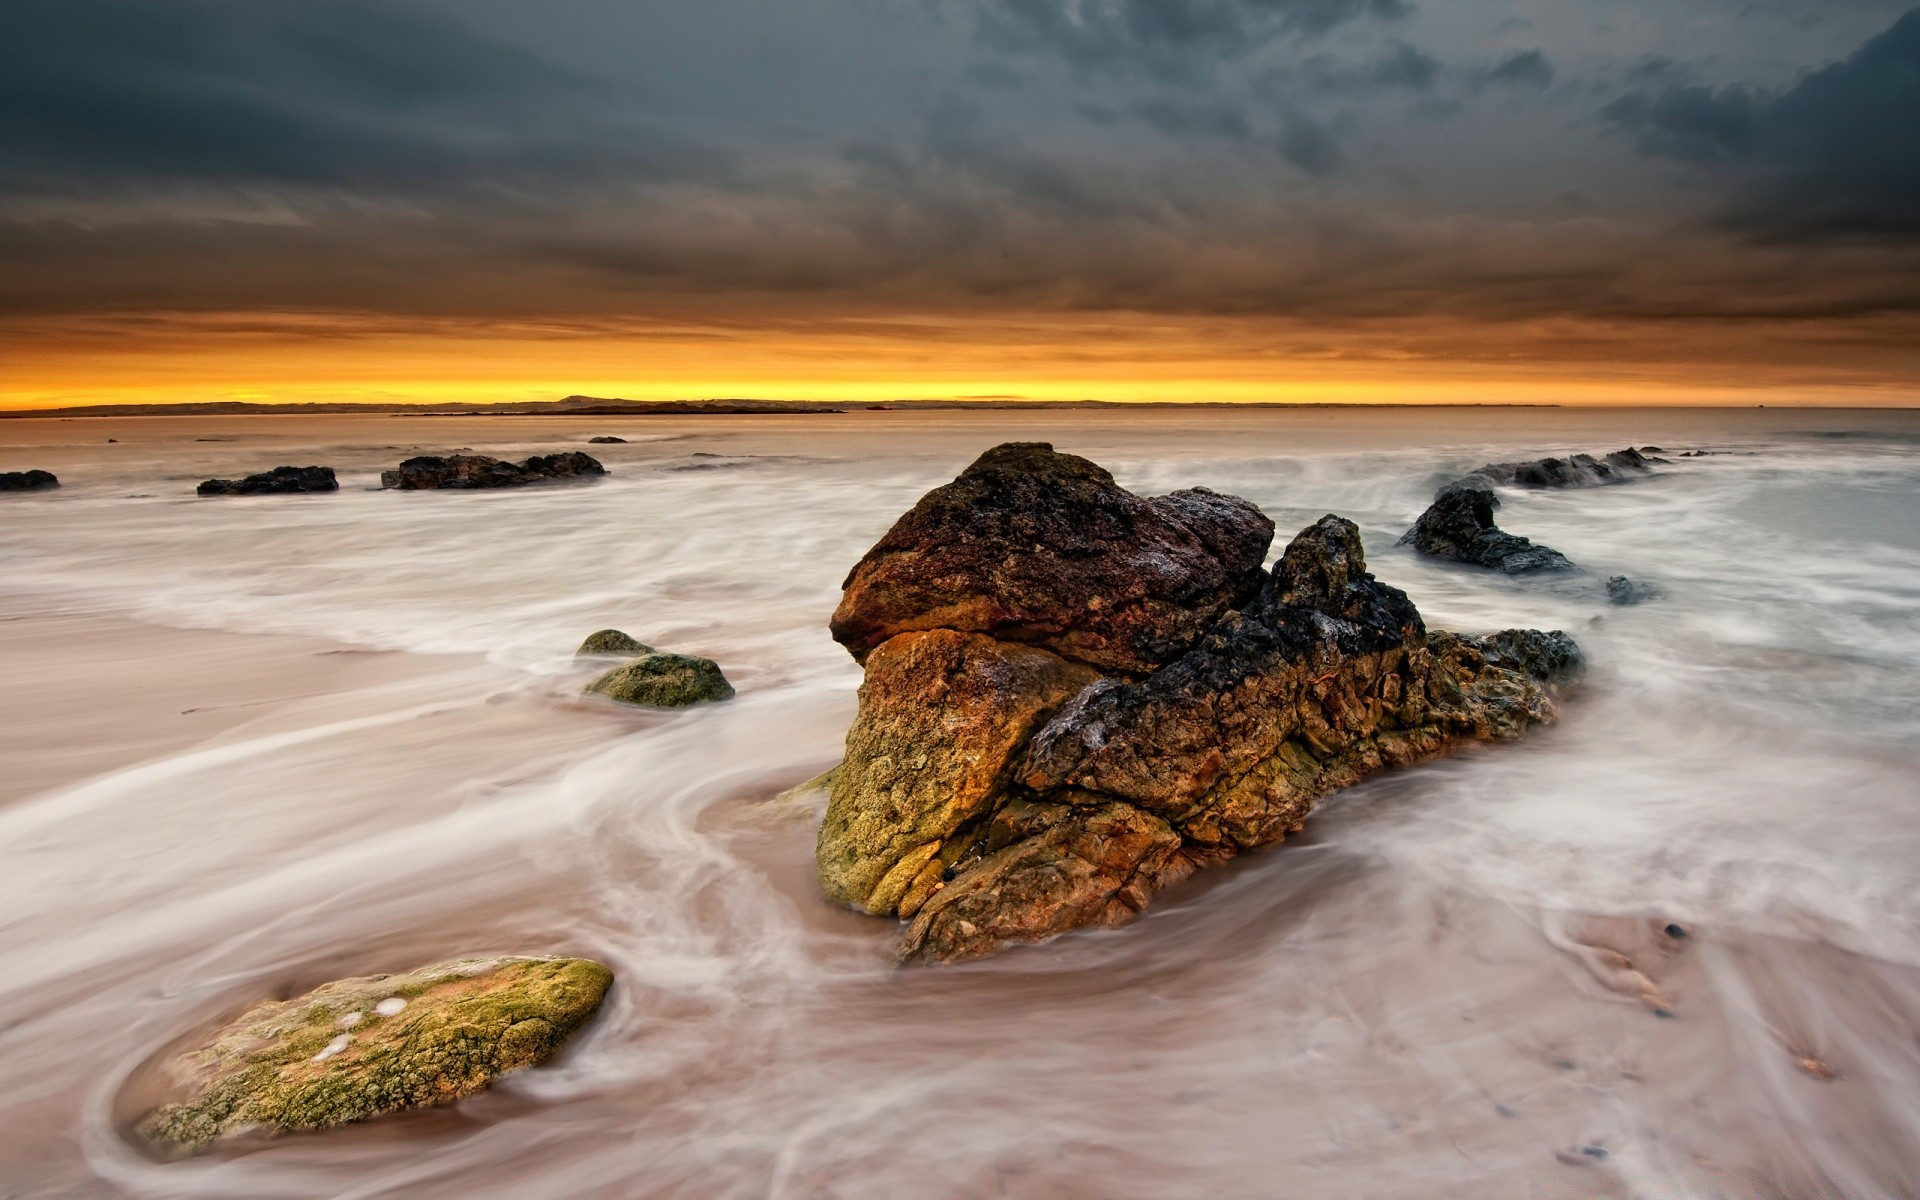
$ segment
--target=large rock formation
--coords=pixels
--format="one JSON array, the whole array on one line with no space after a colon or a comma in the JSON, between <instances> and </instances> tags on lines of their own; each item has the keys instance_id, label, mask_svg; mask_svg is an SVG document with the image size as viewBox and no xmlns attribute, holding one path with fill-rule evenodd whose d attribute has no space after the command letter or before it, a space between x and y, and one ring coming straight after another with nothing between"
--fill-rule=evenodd
<instances>
[{"instance_id":1,"label":"large rock formation","mask_svg":"<svg viewBox=\"0 0 1920 1200\"><path fill-rule=\"evenodd\" d=\"M613 978L602 964L574 958L509 957L441 963L402 975L380 975L332 982L294 999L258 1004L170 1064L174 1081L188 1096L149 1115L138 1128L147 1139L168 1150L194 1150L229 1134L320 1130L399 1110L451 1103L482 1090L500 1074L544 1063L596 1012Z\"/></svg>"},{"instance_id":2,"label":"large rock formation","mask_svg":"<svg viewBox=\"0 0 1920 1200\"><path fill-rule=\"evenodd\" d=\"M0 472L0 491L22 491L58 488L60 484L56 476L44 470L33 469L19 472Z\"/></svg>"},{"instance_id":3,"label":"large rock formation","mask_svg":"<svg viewBox=\"0 0 1920 1200\"><path fill-rule=\"evenodd\" d=\"M406 490L500 488L571 478L606 474L605 468L597 460L582 452L573 451L529 458L517 464L482 455L419 456L405 460L395 470L382 472L382 487Z\"/></svg>"},{"instance_id":4,"label":"large rock formation","mask_svg":"<svg viewBox=\"0 0 1920 1200\"><path fill-rule=\"evenodd\" d=\"M832 628L868 670L816 850L820 883L831 899L874 913L912 919L899 950L902 961L957 961L1086 926L1130 921L1159 889L1209 863L1282 840L1324 796L1379 769L1432 756L1465 739L1511 738L1554 717L1556 694L1580 674L1579 651L1565 635L1515 630L1483 640L1427 631L1408 597L1368 575L1356 527L1330 515L1299 533L1269 576L1259 567L1271 525L1247 502L1198 490L1152 501L1128 495L1094 464L1032 444L991 450L952 484L928 494L854 570Z\"/></svg>"},{"instance_id":5,"label":"large rock formation","mask_svg":"<svg viewBox=\"0 0 1920 1200\"><path fill-rule=\"evenodd\" d=\"M333 492L339 488L334 469L322 466L280 466L266 472L249 475L240 480L210 479L198 484L197 494L202 496L219 495L286 494Z\"/></svg>"},{"instance_id":6,"label":"large rock formation","mask_svg":"<svg viewBox=\"0 0 1920 1200\"><path fill-rule=\"evenodd\" d=\"M1558 551L1532 543L1529 539L1503 531L1494 523L1493 510L1501 504L1491 485L1475 475L1448 485L1399 541L1430 557L1493 568L1511 575L1572 571L1575 565Z\"/></svg>"}]
</instances>

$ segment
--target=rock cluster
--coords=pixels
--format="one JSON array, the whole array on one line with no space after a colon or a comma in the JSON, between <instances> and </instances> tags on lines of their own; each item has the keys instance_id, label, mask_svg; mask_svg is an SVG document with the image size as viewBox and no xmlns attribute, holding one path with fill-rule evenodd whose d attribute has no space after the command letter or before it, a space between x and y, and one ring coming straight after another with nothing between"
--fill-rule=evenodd
<instances>
[{"instance_id":1,"label":"rock cluster","mask_svg":"<svg viewBox=\"0 0 1920 1200\"><path fill-rule=\"evenodd\" d=\"M1494 485L1534 488L1566 488L1618 483L1652 473L1657 465L1670 465L1657 446L1629 447L1597 458L1588 454L1485 465L1440 489L1431 505L1399 540L1425 556L1499 570L1510 575L1568 572L1579 569L1562 553L1498 528L1492 513L1500 504ZM1608 580L1608 599L1614 604L1634 604L1657 597L1657 590L1647 585L1625 584L1622 576Z\"/></svg>"},{"instance_id":2,"label":"rock cluster","mask_svg":"<svg viewBox=\"0 0 1920 1200\"><path fill-rule=\"evenodd\" d=\"M43 470L31 469L23 472L0 472L0 491L20 491L50 489L60 487L59 481L55 475Z\"/></svg>"},{"instance_id":3,"label":"rock cluster","mask_svg":"<svg viewBox=\"0 0 1920 1200\"><path fill-rule=\"evenodd\" d=\"M1589 454L1574 454L1565 459L1550 457L1520 462L1486 464L1472 473L1494 484L1538 488L1579 487L1621 482L1633 477L1652 473L1656 465L1665 463L1663 459L1647 457L1656 447L1640 449L1630 447L1596 458Z\"/></svg>"},{"instance_id":4,"label":"rock cluster","mask_svg":"<svg viewBox=\"0 0 1920 1200\"><path fill-rule=\"evenodd\" d=\"M1517 630L1482 639L1428 631L1408 597L1369 575L1356 526L1331 514L1299 533L1270 573L1262 569L1273 525L1248 502L1198 489L1149 500L1126 492L1095 464L1036 443L997 447L908 512L851 572L831 630L867 669L844 763L837 769L815 856L822 890L838 903L911 920L898 952L902 961L961 961L1084 926L1130 921L1158 890L1204 866L1282 840L1324 796L1381 769L1430 757L1465 739L1511 738L1555 716L1555 698L1581 673L1579 650L1564 634Z\"/></svg>"},{"instance_id":5,"label":"rock cluster","mask_svg":"<svg viewBox=\"0 0 1920 1200\"><path fill-rule=\"evenodd\" d=\"M604 629L589 635L576 652L576 658L627 656L632 660L601 674L586 687L586 694L603 696L628 705L657 708L675 708L731 699L736 692L717 664L710 659L655 650L617 629Z\"/></svg>"},{"instance_id":6,"label":"rock cluster","mask_svg":"<svg viewBox=\"0 0 1920 1200\"><path fill-rule=\"evenodd\" d=\"M447 1104L481 1091L497 1076L548 1061L599 1007L613 979L609 969L590 960L554 957L506 957L446 962L401 975L378 975L332 982L294 999L258 1004L170 1064L174 1084L189 1095L150 1114L138 1127L141 1134L164 1150L189 1151L246 1130L274 1133L325 1129L399 1110Z\"/></svg>"},{"instance_id":7,"label":"rock cluster","mask_svg":"<svg viewBox=\"0 0 1920 1200\"><path fill-rule=\"evenodd\" d=\"M606 470L597 460L582 452L574 451L531 457L517 464L483 455L458 454L446 457L419 456L405 460L394 470L382 472L382 487L404 490L502 488L576 477L604 475Z\"/></svg>"},{"instance_id":8,"label":"rock cluster","mask_svg":"<svg viewBox=\"0 0 1920 1200\"><path fill-rule=\"evenodd\" d=\"M221 495L285 494L333 492L339 488L334 469L322 466L280 466L266 472L249 475L239 480L223 479L210 479L198 484L197 494L202 496Z\"/></svg>"},{"instance_id":9,"label":"rock cluster","mask_svg":"<svg viewBox=\"0 0 1920 1200\"><path fill-rule=\"evenodd\" d=\"M1575 565L1559 552L1498 528L1492 513L1501 504L1491 485L1477 474L1444 486L1431 505L1399 541L1430 557L1492 568L1513 575L1571 571Z\"/></svg>"}]
</instances>

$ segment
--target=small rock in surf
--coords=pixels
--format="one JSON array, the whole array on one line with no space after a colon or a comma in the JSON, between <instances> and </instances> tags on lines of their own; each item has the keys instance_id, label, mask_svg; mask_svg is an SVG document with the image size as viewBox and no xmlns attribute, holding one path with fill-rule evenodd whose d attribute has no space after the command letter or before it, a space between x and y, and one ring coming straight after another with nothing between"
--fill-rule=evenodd
<instances>
[{"instance_id":1,"label":"small rock in surf","mask_svg":"<svg viewBox=\"0 0 1920 1200\"><path fill-rule=\"evenodd\" d=\"M653 648L616 629L601 629L587 636L576 652L575 658L617 656L637 656L653 653Z\"/></svg>"},{"instance_id":2,"label":"small rock in surf","mask_svg":"<svg viewBox=\"0 0 1920 1200\"><path fill-rule=\"evenodd\" d=\"M280 466L266 472L249 475L241 479L210 479L198 484L197 494L202 496L223 495L289 494L335 492L339 488L334 469L322 466Z\"/></svg>"},{"instance_id":3,"label":"small rock in surf","mask_svg":"<svg viewBox=\"0 0 1920 1200\"><path fill-rule=\"evenodd\" d=\"M1616 605L1629 606L1641 604L1659 598L1661 593L1654 585L1638 582L1622 575L1609 577L1606 585L1609 602Z\"/></svg>"},{"instance_id":4,"label":"small rock in surf","mask_svg":"<svg viewBox=\"0 0 1920 1200\"><path fill-rule=\"evenodd\" d=\"M170 1063L173 1082L188 1096L160 1108L141 1121L138 1132L158 1147L177 1152L198 1150L224 1137L252 1131L269 1134L326 1129L401 1110L448 1104L483 1090L499 1075L547 1062L598 1009L614 977L606 967L590 960L559 957L506 957L445 962L400 975L378 975L332 982L291 1000L258 1004Z\"/></svg>"},{"instance_id":5,"label":"small rock in surf","mask_svg":"<svg viewBox=\"0 0 1920 1200\"><path fill-rule=\"evenodd\" d=\"M31 469L19 472L0 472L0 491L25 491L51 489L61 487L58 478L53 474L43 470Z\"/></svg>"},{"instance_id":6,"label":"small rock in surf","mask_svg":"<svg viewBox=\"0 0 1920 1200\"><path fill-rule=\"evenodd\" d=\"M677 708L731 699L736 693L714 661L700 657L654 651L604 673L587 686L587 694L600 695L623 704L653 708Z\"/></svg>"},{"instance_id":7,"label":"small rock in surf","mask_svg":"<svg viewBox=\"0 0 1920 1200\"><path fill-rule=\"evenodd\" d=\"M1428 557L1497 569L1511 576L1575 570L1574 564L1557 551L1500 529L1494 521L1493 511L1501 503L1484 477L1471 476L1443 487L1432 504L1399 541Z\"/></svg>"},{"instance_id":8,"label":"small rock in surf","mask_svg":"<svg viewBox=\"0 0 1920 1200\"><path fill-rule=\"evenodd\" d=\"M1630 478L1651 473L1663 460L1648 457L1640 450L1628 447L1597 459L1589 454L1574 454L1565 459L1549 457L1521 462L1488 463L1471 473L1495 484L1537 488L1581 487L1623 482Z\"/></svg>"},{"instance_id":9,"label":"small rock in surf","mask_svg":"<svg viewBox=\"0 0 1920 1200\"><path fill-rule=\"evenodd\" d=\"M482 455L457 454L445 457L419 456L405 460L394 470L382 472L382 487L400 490L468 489L513 487L562 479L605 475L605 467L586 453L576 451L531 457L518 464Z\"/></svg>"}]
</instances>

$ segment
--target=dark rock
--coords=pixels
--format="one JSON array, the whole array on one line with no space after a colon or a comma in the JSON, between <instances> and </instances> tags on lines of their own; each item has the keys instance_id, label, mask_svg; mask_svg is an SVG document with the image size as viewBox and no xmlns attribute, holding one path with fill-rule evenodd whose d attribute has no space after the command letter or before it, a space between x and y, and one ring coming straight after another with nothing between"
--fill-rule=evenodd
<instances>
[{"instance_id":1,"label":"dark rock","mask_svg":"<svg viewBox=\"0 0 1920 1200\"><path fill-rule=\"evenodd\" d=\"M589 444L626 444L627 440L620 437L608 435L593 436L588 439Z\"/></svg>"},{"instance_id":2,"label":"dark rock","mask_svg":"<svg viewBox=\"0 0 1920 1200\"><path fill-rule=\"evenodd\" d=\"M598 461L582 452L563 452L550 455L530 457L518 465L484 455L457 454L447 457L419 456L403 461L397 469L381 473L383 487L405 490L498 488L519 486L575 477L603 475L607 472Z\"/></svg>"},{"instance_id":3,"label":"dark rock","mask_svg":"<svg viewBox=\"0 0 1920 1200\"><path fill-rule=\"evenodd\" d=\"M1494 568L1511 575L1574 570L1574 564L1554 549L1533 544L1529 539L1500 530L1493 520L1493 511L1501 503L1486 479L1471 476L1442 488L1436 499L1399 541L1430 557Z\"/></svg>"},{"instance_id":4,"label":"dark rock","mask_svg":"<svg viewBox=\"0 0 1920 1200\"><path fill-rule=\"evenodd\" d=\"M218 495L286 494L330 492L337 491L338 485L334 470L330 467L316 466L299 467L279 466L267 472L250 475L240 480L210 479L199 484L196 493L203 496Z\"/></svg>"},{"instance_id":5,"label":"dark rock","mask_svg":"<svg viewBox=\"0 0 1920 1200\"><path fill-rule=\"evenodd\" d=\"M1682 926L1676 923L1669 923L1664 928L1663 932L1669 937L1676 940L1685 939L1688 935L1688 931Z\"/></svg>"},{"instance_id":6,"label":"dark rock","mask_svg":"<svg viewBox=\"0 0 1920 1200\"><path fill-rule=\"evenodd\" d=\"M1246 602L1259 587L1273 523L1247 501L1197 488L1149 499L1126 492L1100 466L1042 443L1010 443L989 450L952 482L927 494L854 566L830 628L858 660L898 633L942 628L1044 647L1068 659L1111 670L1143 674L1179 656L1219 614Z\"/></svg>"},{"instance_id":7,"label":"dark rock","mask_svg":"<svg viewBox=\"0 0 1920 1200\"><path fill-rule=\"evenodd\" d=\"M44 470L31 469L23 472L0 472L0 491L20 491L58 488L60 484L56 476Z\"/></svg>"},{"instance_id":8,"label":"dark rock","mask_svg":"<svg viewBox=\"0 0 1920 1200\"><path fill-rule=\"evenodd\" d=\"M607 672L588 685L586 693L601 695L618 702L642 707L675 708L731 699L736 693L715 662L705 658L654 651Z\"/></svg>"},{"instance_id":9,"label":"dark rock","mask_svg":"<svg viewBox=\"0 0 1920 1200\"><path fill-rule=\"evenodd\" d=\"M1659 589L1650 584L1636 582L1625 576L1612 576L1607 581L1608 601L1613 604L1626 606L1635 605L1659 598L1662 593Z\"/></svg>"},{"instance_id":10,"label":"dark rock","mask_svg":"<svg viewBox=\"0 0 1920 1200\"><path fill-rule=\"evenodd\" d=\"M635 656L653 653L653 648L637 641L621 631L613 629L602 629L587 636L576 652L576 658L619 655Z\"/></svg>"},{"instance_id":11,"label":"dark rock","mask_svg":"<svg viewBox=\"0 0 1920 1200\"><path fill-rule=\"evenodd\" d=\"M912 919L898 952L902 961L958 961L1089 925L1120 925L1143 910L1157 891L1202 866L1284 839L1323 797L1378 770L1430 757L1465 739L1511 738L1556 716L1555 698L1580 674L1580 651L1565 635L1516 630L1482 639L1428 631L1408 597L1370 576L1354 524L1331 515L1302 531L1241 606L1220 612L1157 671L1096 671L1056 652L1103 615L1103 606L1061 612L1048 628L1048 649L1026 645L1025 626L978 621L977 614L1012 608L1000 587L1026 595L1034 576L984 570L984 550L921 558L928 570L966 569L933 579L947 605L927 612L966 621L962 628L908 629L882 641L866 659L868 674L816 851L822 887L837 902ZM1085 461L1014 446L989 487L976 478L962 496L950 485L925 498L911 516L964 529L969 505L990 509L981 523L992 543L1014 554L1024 544L1002 532L1013 515L990 510L1010 495L1030 497L1051 544L1073 544L1081 518L1121 540L1161 518L1111 499L1105 474ZM1114 576L1125 553L1095 544L1083 556ZM1100 503L1064 504L1060 492L1101 497ZM917 582L898 568L888 579L905 589Z\"/></svg>"},{"instance_id":12,"label":"dark rock","mask_svg":"<svg viewBox=\"0 0 1920 1200\"><path fill-rule=\"evenodd\" d=\"M1521 462L1489 463L1471 473L1494 484L1538 488L1580 487L1622 482L1632 477L1651 473L1657 460L1649 459L1640 451L1630 447L1607 454L1600 460L1589 454L1576 454L1564 459L1551 457Z\"/></svg>"}]
</instances>

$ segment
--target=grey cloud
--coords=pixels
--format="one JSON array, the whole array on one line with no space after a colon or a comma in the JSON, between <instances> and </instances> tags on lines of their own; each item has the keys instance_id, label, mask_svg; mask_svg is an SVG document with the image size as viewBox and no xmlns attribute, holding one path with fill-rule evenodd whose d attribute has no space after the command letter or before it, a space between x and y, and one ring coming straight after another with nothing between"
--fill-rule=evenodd
<instances>
[{"instance_id":1,"label":"grey cloud","mask_svg":"<svg viewBox=\"0 0 1920 1200\"><path fill-rule=\"evenodd\" d=\"M1275 40L1318 37L1363 18L1397 21L1413 11L1405 0L989 0L979 16L979 36L985 44L1005 52L1058 58L1077 69L1143 73L1167 79L1200 76L1209 63L1244 56Z\"/></svg>"},{"instance_id":2,"label":"grey cloud","mask_svg":"<svg viewBox=\"0 0 1920 1200\"><path fill-rule=\"evenodd\" d=\"M1283 114L1281 131L1276 146L1286 160L1307 173L1318 176L1328 175L1344 165L1344 154L1339 143L1327 129L1305 113L1294 112Z\"/></svg>"},{"instance_id":3,"label":"grey cloud","mask_svg":"<svg viewBox=\"0 0 1920 1200\"><path fill-rule=\"evenodd\" d=\"M1541 49L1532 49L1505 56L1479 75L1479 81L1486 85L1538 89L1542 89L1550 85L1555 77L1554 66Z\"/></svg>"},{"instance_id":4,"label":"grey cloud","mask_svg":"<svg viewBox=\"0 0 1920 1200\"><path fill-rule=\"evenodd\" d=\"M1603 111L1614 128L1634 135L1642 153L1716 169L1732 193L1721 219L1729 227L1765 238L1920 237L1920 84L1920 9L1913 9L1849 57L1808 74L1787 89L1772 91L1736 86L1714 89L1688 84L1629 92Z\"/></svg>"},{"instance_id":5,"label":"grey cloud","mask_svg":"<svg viewBox=\"0 0 1920 1200\"><path fill-rule=\"evenodd\" d=\"M13 0L0 46L0 192L96 195L113 186L283 186L413 196L492 186L532 187L716 174L724 164L715 153L635 124L615 129L598 116L610 106L604 87L514 46L488 40L443 17L399 6L352 0L168 0Z\"/></svg>"}]
</instances>

